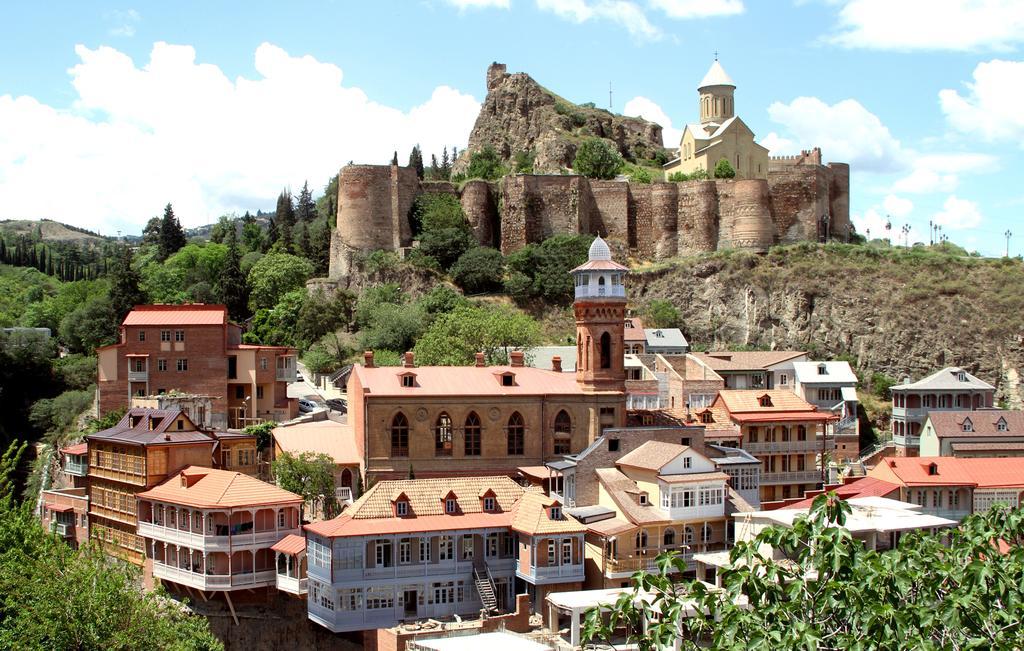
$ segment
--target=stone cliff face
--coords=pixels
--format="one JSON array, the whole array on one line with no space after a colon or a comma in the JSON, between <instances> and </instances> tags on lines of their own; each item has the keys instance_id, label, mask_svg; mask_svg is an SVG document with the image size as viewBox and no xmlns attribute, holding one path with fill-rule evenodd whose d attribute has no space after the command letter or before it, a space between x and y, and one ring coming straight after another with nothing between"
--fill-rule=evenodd
<instances>
[{"instance_id":1,"label":"stone cliff face","mask_svg":"<svg viewBox=\"0 0 1024 651\"><path fill-rule=\"evenodd\" d=\"M1024 392L1018 379L1024 364L1024 294L1024 266L1018 261L985 260L917 251L877 252L865 247L804 245L775 250L762 257L738 251L688 259L659 270L632 274L628 289L631 302L637 306L653 298L668 299L681 310L684 332L695 345L714 347L738 344L779 349L804 349L821 356L854 355L861 367L888 374L895 379L918 378L946 366L961 366L997 387L997 396L1016 408L1024 407Z\"/></svg>"},{"instance_id":2,"label":"stone cliff face","mask_svg":"<svg viewBox=\"0 0 1024 651\"><path fill-rule=\"evenodd\" d=\"M583 137L596 136L610 140L627 160L634 161L650 158L664 149L660 125L642 119L615 115L605 110L577 105L560 98L541 86L526 73L507 74L505 65L494 63L487 69L487 94L466 148L455 163L454 173L464 172L469 162L469 156L487 146L492 146L506 162L520 152L531 152L535 155L534 170L539 173L558 173L572 165L577 145Z\"/></svg>"}]
</instances>

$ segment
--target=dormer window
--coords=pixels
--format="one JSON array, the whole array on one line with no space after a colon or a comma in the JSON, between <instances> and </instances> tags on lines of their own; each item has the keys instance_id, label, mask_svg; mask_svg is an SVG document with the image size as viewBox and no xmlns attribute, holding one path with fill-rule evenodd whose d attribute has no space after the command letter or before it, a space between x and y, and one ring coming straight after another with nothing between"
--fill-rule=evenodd
<instances>
[{"instance_id":1,"label":"dormer window","mask_svg":"<svg viewBox=\"0 0 1024 651\"><path fill-rule=\"evenodd\" d=\"M499 379L501 386L510 387L515 385L515 375L512 373L504 373L499 375Z\"/></svg>"},{"instance_id":2,"label":"dormer window","mask_svg":"<svg viewBox=\"0 0 1024 651\"><path fill-rule=\"evenodd\" d=\"M401 375L401 381L402 387L411 388L416 386L415 378L416 378L415 374L410 373L406 373Z\"/></svg>"},{"instance_id":3,"label":"dormer window","mask_svg":"<svg viewBox=\"0 0 1024 651\"><path fill-rule=\"evenodd\" d=\"M957 375L957 380L961 382L966 382L967 380L966 373L963 371L958 371L956 377Z\"/></svg>"},{"instance_id":4,"label":"dormer window","mask_svg":"<svg viewBox=\"0 0 1024 651\"><path fill-rule=\"evenodd\" d=\"M396 503L396 515L400 517L408 516L409 510L409 502L406 500L401 500Z\"/></svg>"},{"instance_id":5,"label":"dormer window","mask_svg":"<svg viewBox=\"0 0 1024 651\"><path fill-rule=\"evenodd\" d=\"M647 493L640 493L638 497L639 504L643 506L649 505L649 501Z\"/></svg>"},{"instance_id":6,"label":"dormer window","mask_svg":"<svg viewBox=\"0 0 1024 651\"><path fill-rule=\"evenodd\" d=\"M452 514L456 513L457 505L456 499L452 498L447 498L445 501L445 512L448 514Z\"/></svg>"},{"instance_id":7,"label":"dormer window","mask_svg":"<svg viewBox=\"0 0 1024 651\"><path fill-rule=\"evenodd\" d=\"M687 456L683 458L683 467L686 469L691 469L692 467L692 457Z\"/></svg>"},{"instance_id":8,"label":"dormer window","mask_svg":"<svg viewBox=\"0 0 1024 651\"><path fill-rule=\"evenodd\" d=\"M704 424L709 424L714 423L714 419L711 410L706 410L700 413L700 422Z\"/></svg>"},{"instance_id":9,"label":"dormer window","mask_svg":"<svg viewBox=\"0 0 1024 651\"><path fill-rule=\"evenodd\" d=\"M1008 431L1008 427L1006 422L1002 417L997 422L996 426L998 431L1003 432Z\"/></svg>"},{"instance_id":10,"label":"dormer window","mask_svg":"<svg viewBox=\"0 0 1024 651\"><path fill-rule=\"evenodd\" d=\"M973 424L969 418L963 421L962 426L962 430L965 432L974 432Z\"/></svg>"},{"instance_id":11,"label":"dormer window","mask_svg":"<svg viewBox=\"0 0 1024 651\"><path fill-rule=\"evenodd\" d=\"M827 369L826 365L823 363L818 365L817 369L818 373L818 375L827 375Z\"/></svg>"},{"instance_id":12,"label":"dormer window","mask_svg":"<svg viewBox=\"0 0 1024 651\"><path fill-rule=\"evenodd\" d=\"M549 511L549 516L551 520L562 520L562 515L561 508L558 506L552 506Z\"/></svg>"},{"instance_id":13,"label":"dormer window","mask_svg":"<svg viewBox=\"0 0 1024 651\"><path fill-rule=\"evenodd\" d=\"M758 398L759 406L765 408L773 406L771 398L768 394L764 394Z\"/></svg>"},{"instance_id":14,"label":"dormer window","mask_svg":"<svg viewBox=\"0 0 1024 651\"><path fill-rule=\"evenodd\" d=\"M939 474L938 467L937 463L933 462L928 465L928 474L931 476L935 476Z\"/></svg>"},{"instance_id":15,"label":"dormer window","mask_svg":"<svg viewBox=\"0 0 1024 651\"><path fill-rule=\"evenodd\" d=\"M491 497L485 497L483 501L483 510L487 512L491 512L495 511L496 505L495 498Z\"/></svg>"}]
</instances>

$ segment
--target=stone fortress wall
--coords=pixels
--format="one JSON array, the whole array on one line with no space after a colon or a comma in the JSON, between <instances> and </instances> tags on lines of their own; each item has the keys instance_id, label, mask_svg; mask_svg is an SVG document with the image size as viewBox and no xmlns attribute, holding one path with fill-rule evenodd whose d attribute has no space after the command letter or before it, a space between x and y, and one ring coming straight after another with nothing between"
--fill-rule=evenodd
<instances>
[{"instance_id":1,"label":"stone fortress wall","mask_svg":"<svg viewBox=\"0 0 1024 651\"><path fill-rule=\"evenodd\" d=\"M819 148L795 156L771 158L767 179L640 183L594 180L574 175L509 175L497 182L469 181L460 189L450 183L419 182L412 168L399 166L349 165L340 170L337 227L332 237L330 277L346 276L356 253L377 250L401 251L413 245L409 214L418 195L427 192L444 192L458 197L478 242L508 253L556 234L599 234L626 247L632 256L642 259L659 259L732 248L764 253L772 245L833 238L846 241L852 233L849 211L849 165L841 163L822 164Z\"/></svg>"}]
</instances>

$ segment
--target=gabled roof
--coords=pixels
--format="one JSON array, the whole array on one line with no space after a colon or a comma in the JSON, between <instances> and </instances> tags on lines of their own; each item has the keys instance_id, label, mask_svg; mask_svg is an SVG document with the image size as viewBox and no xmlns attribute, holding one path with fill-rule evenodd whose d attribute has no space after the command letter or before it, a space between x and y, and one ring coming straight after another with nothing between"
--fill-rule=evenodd
<instances>
[{"instance_id":1,"label":"gabled roof","mask_svg":"<svg viewBox=\"0 0 1024 651\"><path fill-rule=\"evenodd\" d=\"M123 322L123 326L174 326L197 325L226 325L228 321L227 308L223 305L194 304L176 305L169 305L157 304L155 305L139 305L132 309L125 318Z\"/></svg>"},{"instance_id":2,"label":"gabled roof","mask_svg":"<svg viewBox=\"0 0 1024 651\"><path fill-rule=\"evenodd\" d=\"M947 367L915 382L892 386L891 389L902 390L994 390L993 386L958 367ZM962 382L959 378L959 373L963 373L965 379Z\"/></svg>"},{"instance_id":3,"label":"gabled roof","mask_svg":"<svg viewBox=\"0 0 1024 651\"><path fill-rule=\"evenodd\" d=\"M793 362L794 371L797 381L803 384L855 384L859 381L847 361L810 361L806 362ZM825 373L821 374L818 369L824 364Z\"/></svg>"},{"instance_id":4,"label":"gabled roof","mask_svg":"<svg viewBox=\"0 0 1024 651\"><path fill-rule=\"evenodd\" d=\"M529 535L552 533L574 533L587 531L587 527L574 519L563 515L561 520L552 520L550 516L550 507L559 503L552 498L536 492L527 492L514 504L511 527L515 531Z\"/></svg>"},{"instance_id":5,"label":"gabled roof","mask_svg":"<svg viewBox=\"0 0 1024 651\"><path fill-rule=\"evenodd\" d=\"M404 493L409 500L413 516L445 515L443 499L451 493L455 493L460 513L483 513L479 495L488 489L493 489L500 510L507 511L511 509L516 500L522 496L525 490L507 476L492 476L488 477L461 477L379 481L344 512L354 519L389 518L394 516L391 504L392 497L399 492Z\"/></svg>"},{"instance_id":6,"label":"gabled roof","mask_svg":"<svg viewBox=\"0 0 1024 651\"><path fill-rule=\"evenodd\" d=\"M931 423L937 437L942 438L950 437L954 438L973 437L993 437L1014 439L1024 437L1024 411L1018 410L978 410L972 411L963 410L959 411L929 411L927 418ZM1006 431L1000 431L997 426L1001 419L1006 423ZM964 431L963 427L965 420L970 420L971 426L971 431Z\"/></svg>"},{"instance_id":7,"label":"gabled roof","mask_svg":"<svg viewBox=\"0 0 1024 651\"><path fill-rule=\"evenodd\" d=\"M789 390L741 389L724 389L719 391L719 398L731 415L753 412L762 413L789 412L814 412L816 408ZM762 406L760 401L766 395L770 401L771 406Z\"/></svg>"},{"instance_id":8,"label":"gabled roof","mask_svg":"<svg viewBox=\"0 0 1024 651\"><path fill-rule=\"evenodd\" d=\"M807 355L802 351L721 351L719 352L699 352L693 354L712 369L719 372L763 371L783 362Z\"/></svg>"},{"instance_id":9,"label":"gabled roof","mask_svg":"<svg viewBox=\"0 0 1024 651\"><path fill-rule=\"evenodd\" d=\"M679 328L662 328L658 329L644 329L647 346L682 348L688 347L688 342Z\"/></svg>"},{"instance_id":10,"label":"gabled roof","mask_svg":"<svg viewBox=\"0 0 1024 651\"><path fill-rule=\"evenodd\" d=\"M717 59L715 59L707 72L699 84L698 89L710 86L730 86L735 87L735 84L731 78L725 71Z\"/></svg>"},{"instance_id":11,"label":"gabled roof","mask_svg":"<svg viewBox=\"0 0 1024 651\"><path fill-rule=\"evenodd\" d=\"M692 448L688 446L674 443L650 440L644 443L632 451L624 455L616 461L616 465L623 465L653 471L658 471Z\"/></svg>"},{"instance_id":12,"label":"gabled roof","mask_svg":"<svg viewBox=\"0 0 1024 651\"><path fill-rule=\"evenodd\" d=\"M642 320L637 317L626 317L625 321L624 336L625 341L645 341L646 337L645 331Z\"/></svg>"},{"instance_id":13,"label":"gabled roof","mask_svg":"<svg viewBox=\"0 0 1024 651\"><path fill-rule=\"evenodd\" d=\"M595 472L601 485L605 488L612 500L629 521L635 524L649 524L666 523L671 521L666 514L652 504L647 506L640 506L631 496L640 492L636 483L616 468L596 468ZM650 496L652 500L657 496Z\"/></svg>"},{"instance_id":14,"label":"gabled roof","mask_svg":"<svg viewBox=\"0 0 1024 651\"><path fill-rule=\"evenodd\" d=\"M1024 457L989 458L925 457L890 457L881 459L868 475L907 486L934 486L957 485L971 486L982 489L991 488L1024 488ZM934 463L935 473L930 472Z\"/></svg>"},{"instance_id":15,"label":"gabled roof","mask_svg":"<svg viewBox=\"0 0 1024 651\"><path fill-rule=\"evenodd\" d=\"M85 441L62 448L60 451L62 454L75 456L87 454L88 449L88 445Z\"/></svg>"},{"instance_id":16,"label":"gabled roof","mask_svg":"<svg viewBox=\"0 0 1024 651\"><path fill-rule=\"evenodd\" d=\"M279 552L291 556L293 556L306 550L306 540L304 536L293 534L289 534L275 544L271 548L272 551Z\"/></svg>"},{"instance_id":17,"label":"gabled roof","mask_svg":"<svg viewBox=\"0 0 1024 651\"><path fill-rule=\"evenodd\" d=\"M832 489L828 492L835 492L837 496L845 500L860 497L886 497L898 492L900 488L898 484L882 480L875 477L867 476ZM786 508L810 508L816 495L787 506ZM899 499L898 494L894 497Z\"/></svg>"},{"instance_id":18,"label":"gabled roof","mask_svg":"<svg viewBox=\"0 0 1024 651\"><path fill-rule=\"evenodd\" d=\"M203 508L224 508L294 504L302 504L303 497L239 472L195 466L188 466L153 488L138 494L139 498Z\"/></svg>"},{"instance_id":19,"label":"gabled roof","mask_svg":"<svg viewBox=\"0 0 1024 651\"><path fill-rule=\"evenodd\" d=\"M130 408L114 427L86 436L86 441L107 441L139 445L188 443L203 442L215 443L215 438L206 432L194 429L190 431L174 429L170 427L179 417L184 418L191 425L191 420L180 409L174 408L164 409ZM133 428L130 421L134 418L138 418L138 422ZM150 430L150 422L155 423Z\"/></svg>"}]
</instances>

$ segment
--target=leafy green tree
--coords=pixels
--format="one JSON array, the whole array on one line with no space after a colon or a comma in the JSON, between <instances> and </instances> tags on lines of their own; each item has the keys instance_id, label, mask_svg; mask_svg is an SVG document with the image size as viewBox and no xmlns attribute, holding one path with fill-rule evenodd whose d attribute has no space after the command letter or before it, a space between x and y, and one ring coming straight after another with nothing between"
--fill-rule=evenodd
<instances>
[{"instance_id":1,"label":"leafy green tree","mask_svg":"<svg viewBox=\"0 0 1024 651\"><path fill-rule=\"evenodd\" d=\"M532 174L534 170L535 153L532 151L519 151L514 156L512 168L515 173L520 174Z\"/></svg>"},{"instance_id":2,"label":"leafy green tree","mask_svg":"<svg viewBox=\"0 0 1024 651\"><path fill-rule=\"evenodd\" d=\"M277 200L274 221L277 231L277 236L273 243L278 246L280 251L287 253L292 252L293 236L293 228L295 224L295 216L293 200L290 192L286 189L281 192Z\"/></svg>"},{"instance_id":3,"label":"leafy green tree","mask_svg":"<svg viewBox=\"0 0 1024 651\"><path fill-rule=\"evenodd\" d=\"M721 179L733 179L736 175L735 170L728 160L724 157L719 160L714 169L714 178Z\"/></svg>"},{"instance_id":4,"label":"leafy green tree","mask_svg":"<svg viewBox=\"0 0 1024 651\"><path fill-rule=\"evenodd\" d=\"M123 245L111 274L110 303L113 313L113 326L119 326L127 314L136 306L146 302L146 297L140 288L141 278L139 274L132 265L132 254L131 249Z\"/></svg>"},{"instance_id":5,"label":"leafy green tree","mask_svg":"<svg viewBox=\"0 0 1024 651\"><path fill-rule=\"evenodd\" d=\"M367 287L359 296L354 307L353 320L357 329L362 329L370 326L374 319L375 313L381 304L388 304L399 305L405 302L406 296L398 283L384 283Z\"/></svg>"},{"instance_id":6,"label":"leafy green tree","mask_svg":"<svg viewBox=\"0 0 1024 651\"><path fill-rule=\"evenodd\" d=\"M309 251L308 256L314 266L314 273L318 276L326 276L329 270L331 235L331 228L327 219L319 219L309 226Z\"/></svg>"},{"instance_id":7,"label":"leafy green tree","mask_svg":"<svg viewBox=\"0 0 1024 651\"><path fill-rule=\"evenodd\" d=\"M169 202L165 207L164 214L160 224L158 248L158 259L162 261L165 260L187 244L187 240L184 231L175 215L171 204Z\"/></svg>"},{"instance_id":8,"label":"leafy green tree","mask_svg":"<svg viewBox=\"0 0 1024 651\"><path fill-rule=\"evenodd\" d=\"M287 452L277 456L272 465L272 472L277 483L283 489L301 495L308 504L321 508L329 514L336 506L335 492L334 461L331 457L323 453L314 454L308 451L297 456Z\"/></svg>"},{"instance_id":9,"label":"leafy green tree","mask_svg":"<svg viewBox=\"0 0 1024 651\"><path fill-rule=\"evenodd\" d=\"M421 152L418 144L411 149L408 166L413 168L416 172L418 178L422 180L424 177L424 166Z\"/></svg>"},{"instance_id":10,"label":"leafy green tree","mask_svg":"<svg viewBox=\"0 0 1024 651\"><path fill-rule=\"evenodd\" d=\"M472 235L466 228L443 228L436 230L427 230L421 235L419 248L422 254L430 257L436 260L441 268L449 270L455 263L473 244Z\"/></svg>"},{"instance_id":11,"label":"leafy green tree","mask_svg":"<svg viewBox=\"0 0 1024 651\"><path fill-rule=\"evenodd\" d=\"M411 218L413 233L417 235L424 231L448 228L468 228L468 223L458 198L450 194L444 193L424 193L417 198L412 211Z\"/></svg>"},{"instance_id":12,"label":"leafy green tree","mask_svg":"<svg viewBox=\"0 0 1024 651\"><path fill-rule=\"evenodd\" d=\"M454 282L466 292L472 294L494 292L502 288L503 268L503 258L500 252L490 247L474 247L462 254L451 268L451 274Z\"/></svg>"},{"instance_id":13,"label":"leafy green tree","mask_svg":"<svg viewBox=\"0 0 1024 651\"><path fill-rule=\"evenodd\" d=\"M424 320L422 312L418 306L409 304L398 305L390 303L380 303L370 318L368 326L359 332L359 343L364 350L386 349L400 352L410 350L423 330Z\"/></svg>"},{"instance_id":14,"label":"leafy green tree","mask_svg":"<svg viewBox=\"0 0 1024 651\"><path fill-rule=\"evenodd\" d=\"M242 219L243 224L242 229L242 241L243 245L248 252L263 252L266 247L266 235L253 216L247 211Z\"/></svg>"},{"instance_id":15,"label":"leafy green tree","mask_svg":"<svg viewBox=\"0 0 1024 651\"><path fill-rule=\"evenodd\" d=\"M296 327L296 344L304 350L326 335L346 326L352 319L355 297L349 292L341 291L333 296L327 296L321 289L307 294L300 310Z\"/></svg>"},{"instance_id":16,"label":"leafy green tree","mask_svg":"<svg viewBox=\"0 0 1024 651\"><path fill-rule=\"evenodd\" d=\"M306 299L306 292L304 288L291 291L283 295L273 308L257 310L253 317L248 331L243 334L243 341L247 343L267 345L285 345L292 346L296 345L296 332L302 307Z\"/></svg>"},{"instance_id":17,"label":"leafy green tree","mask_svg":"<svg viewBox=\"0 0 1024 651\"><path fill-rule=\"evenodd\" d=\"M797 518L791 528L767 527L753 541L737 543L729 555L731 567L722 571L723 590L712 590L699 581L680 581L669 573L686 571L686 560L673 553L657 557L658 573L634 573L632 591L626 591L603 617L596 609L585 616L584 639L609 642L615 628L625 629L629 641L643 649L671 648L677 638L685 648L801 650L811 649L1016 649L1024 646L1024 629L1019 625L1024 612L1024 511L999 505L966 518L958 528L934 533L917 531L903 534L896 549L880 552L869 549L844 526L851 507L831 493L816 497L808 515ZM999 551L1000 543L1006 543L1007 552Z\"/></svg>"},{"instance_id":18,"label":"leafy green tree","mask_svg":"<svg viewBox=\"0 0 1024 651\"><path fill-rule=\"evenodd\" d=\"M62 319L59 328L60 339L67 345L71 352L92 354L96 347L113 342L116 336L117 330L113 325L116 320L116 316L108 298L104 297L96 297L78 307Z\"/></svg>"},{"instance_id":19,"label":"leafy green tree","mask_svg":"<svg viewBox=\"0 0 1024 651\"><path fill-rule=\"evenodd\" d=\"M148 220L142 232L142 243L145 245L159 246L160 242L161 221L161 217L153 217Z\"/></svg>"},{"instance_id":20,"label":"leafy green tree","mask_svg":"<svg viewBox=\"0 0 1024 651\"><path fill-rule=\"evenodd\" d=\"M681 324L681 316L679 310L669 301L661 299L651 299L643 311L644 323L647 327L654 328L678 328Z\"/></svg>"},{"instance_id":21,"label":"leafy green tree","mask_svg":"<svg viewBox=\"0 0 1024 651\"><path fill-rule=\"evenodd\" d=\"M83 390L88 388L96 382L97 368L97 359L92 356L88 356L77 353L72 353L56 359L53 362L54 371L66 388Z\"/></svg>"},{"instance_id":22,"label":"leafy green tree","mask_svg":"<svg viewBox=\"0 0 1024 651\"><path fill-rule=\"evenodd\" d=\"M613 179L622 167L624 162L622 158L610 143L604 139L591 137L584 140L579 146L573 164L573 171L589 178L602 179Z\"/></svg>"},{"instance_id":23,"label":"leafy green tree","mask_svg":"<svg viewBox=\"0 0 1024 651\"><path fill-rule=\"evenodd\" d=\"M244 275L241 268L241 257L234 229L228 232L226 237L227 253L222 272L217 282L217 291L220 301L227 307L230 317L238 321L243 321L248 315L248 307L249 289Z\"/></svg>"},{"instance_id":24,"label":"leafy green tree","mask_svg":"<svg viewBox=\"0 0 1024 651\"><path fill-rule=\"evenodd\" d=\"M318 343L311 346L302 358L303 363L310 372L316 374L324 374L333 372L338 366L338 361L324 345Z\"/></svg>"},{"instance_id":25,"label":"leafy green tree","mask_svg":"<svg viewBox=\"0 0 1024 651\"><path fill-rule=\"evenodd\" d=\"M95 391L94 386L87 390L74 390L66 391L53 398L47 398L36 401L32 406L29 417L31 424L39 431L47 433L47 439L56 444L62 443L66 434L75 429L79 416L88 410L92 408Z\"/></svg>"},{"instance_id":26,"label":"leafy green tree","mask_svg":"<svg viewBox=\"0 0 1024 651\"><path fill-rule=\"evenodd\" d=\"M0 404L3 408L0 412L0 447L6 447L15 438L25 438L25 433L33 429L28 419L31 405L40 398L55 396L62 389L52 370L52 361L56 355L55 341L51 338L45 338L17 333L7 333L0 331Z\"/></svg>"},{"instance_id":27,"label":"leafy green tree","mask_svg":"<svg viewBox=\"0 0 1024 651\"><path fill-rule=\"evenodd\" d=\"M548 303L563 304L570 302L574 294L570 270L584 263L593 237L588 235L575 236L567 235L556 235L537 245L528 245L506 257L506 266L508 273L505 283L506 290L519 302L534 299L542 299Z\"/></svg>"},{"instance_id":28,"label":"leafy green tree","mask_svg":"<svg viewBox=\"0 0 1024 651\"><path fill-rule=\"evenodd\" d=\"M445 284L440 284L435 286L418 300L417 304L425 315L428 321L432 321L436 315L450 312L458 307L471 305L469 301L460 293Z\"/></svg>"},{"instance_id":29,"label":"leafy green tree","mask_svg":"<svg viewBox=\"0 0 1024 651\"><path fill-rule=\"evenodd\" d=\"M482 351L488 364L502 364L508 362L510 351L515 348L531 348L539 345L541 339L539 326L531 317L519 311L503 306L493 307L459 307L449 313L440 315L416 343L415 351L419 363L427 365L467 365L475 362L475 354Z\"/></svg>"},{"instance_id":30,"label":"leafy green tree","mask_svg":"<svg viewBox=\"0 0 1024 651\"><path fill-rule=\"evenodd\" d=\"M248 282L250 289L249 305L251 310L267 309L272 308L285 293L303 287L305 282L312 275L312 266L308 261L296 256L284 253L272 253L263 257L253 266L248 275Z\"/></svg>"},{"instance_id":31,"label":"leafy green tree","mask_svg":"<svg viewBox=\"0 0 1024 651\"><path fill-rule=\"evenodd\" d=\"M272 441L272 431L278 425L273 422L264 422L258 424L250 425L244 428L243 432L248 435L255 435L257 444L257 450L262 452L268 449Z\"/></svg>"},{"instance_id":32,"label":"leafy green tree","mask_svg":"<svg viewBox=\"0 0 1024 651\"><path fill-rule=\"evenodd\" d=\"M507 169L503 166L501 158L492 146L488 145L479 151L471 154L470 161L465 173L465 178L469 179L478 178L488 180L495 180L503 176L507 173Z\"/></svg>"},{"instance_id":33,"label":"leafy green tree","mask_svg":"<svg viewBox=\"0 0 1024 651\"><path fill-rule=\"evenodd\" d=\"M211 228L210 235L210 241L217 244L223 243L229 231L235 231L235 219L231 216L227 215L223 215L218 218L218 222Z\"/></svg>"}]
</instances>

